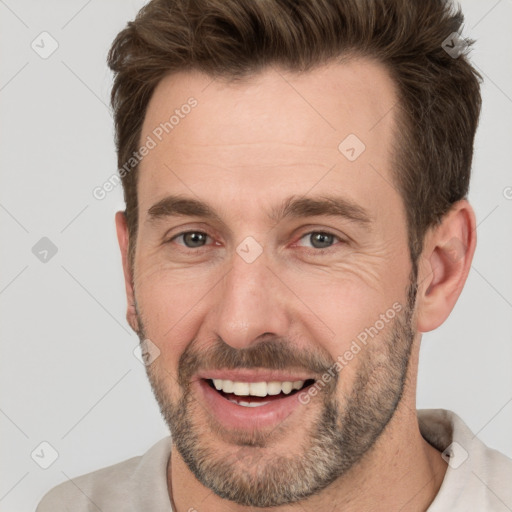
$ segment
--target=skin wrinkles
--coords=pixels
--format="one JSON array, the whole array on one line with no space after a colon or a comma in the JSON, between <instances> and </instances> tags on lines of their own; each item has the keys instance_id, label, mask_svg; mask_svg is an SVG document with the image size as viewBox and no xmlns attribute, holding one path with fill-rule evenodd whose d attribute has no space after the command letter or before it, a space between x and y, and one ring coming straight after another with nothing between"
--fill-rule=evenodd
<instances>
[{"instance_id":1,"label":"skin wrinkles","mask_svg":"<svg viewBox=\"0 0 512 512\"><path fill-rule=\"evenodd\" d=\"M390 186L393 112L381 117L396 101L394 87L383 67L357 60L298 76L285 75L304 96L295 95L281 75L267 70L255 83L219 84L195 72L181 73L160 82L149 104L140 140L144 140L165 113L194 95L199 105L141 161L138 188L139 218L133 279L127 274L129 301L128 319L142 340L147 337L160 348L160 355L146 371L174 444L168 476L177 510L189 510L192 500L210 512L258 507L276 512L296 510L291 504L299 502L304 510L325 510L336 501L342 509L368 510L372 499L389 511L408 501L411 488L422 489L403 512L426 509L442 481L443 465L440 455L421 438L414 413L415 373L420 336L416 327L425 299L416 301L414 276L409 256L404 205L396 190ZM254 425L242 431L227 430L200 400L195 373L202 368L292 368L321 373L347 351L355 338L398 302L402 307L316 397L269 432ZM347 221L317 216L271 223L266 214L288 197L331 195L345 196L368 211L373 222L369 231ZM221 223L189 216L149 222L148 209L170 193L206 201L220 214ZM301 247L293 247L305 234L325 231L349 238L318 257L309 256ZM195 255L165 240L183 231L204 231L218 243ZM337 144L352 132L365 142L366 150L352 163L339 153ZM249 235L265 249L250 265L234 250ZM262 463L246 467L240 453L258 457ZM334 130L316 112L327 113ZM118 216L118 231L123 232L122 219ZM394 488L393 497L384 490Z\"/></svg>"},{"instance_id":2,"label":"skin wrinkles","mask_svg":"<svg viewBox=\"0 0 512 512\"><path fill-rule=\"evenodd\" d=\"M378 249L374 248L361 252L354 251L349 247L342 246L333 253L319 258L305 256L301 257L291 254L296 251L300 253L300 249L294 248L283 250L288 255L280 256L281 262L270 265L283 275L293 289L297 278L306 285L310 279L313 286L319 271L323 271L325 281L323 285L324 295L328 296L341 286L345 289L345 294L350 295L350 290L363 284L377 295L384 292L380 284L379 275L389 258L389 252L387 247ZM205 263L182 264L183 277L181 285L194 281L198 278L206 277L214 281L222 275L229 266L230 261L216 255L212 256L208 255L202 257L200 261L204 259ZM172 282L180 278L177 274L169 275L171 268L174 272L180 269L180 265L166 259L166 248L162 246L162 253L158 247L154 252L154 263L147 266L146 271L140 278L145 280L152 279L165 283L167 279ZM215 247L211 249L215 253L227 251ZM300 277L295 277L294 272L300 272ZM189 267L194 269L194 273L190 274Z\"/></svg>"},{"instance_id":3,"label":"skin wrinkles","mask_svg":"<svg viewBox=\"0 0 512 512\"><path fill-rule=\"evenodd\" d=\"M322 489L336 478L330 469L322 477L323 467L320 463L320 470L314 472L312 465L305 471L294 465L288 457L265 459L265 466L259 481L264 482L267 493L270 485L271 492L267 494L255 481L236 477L236 486L232 483L229 469L233 463L229 458L216 459L211 451L196 448L200 443L194 432L198 432L198 427L188 422L183 413L191 403L187 392L178 407L170 407L170 403L164 403L161 398L167 394L165 380L160 379L157 366L148 370L148 374L165 418L172 427L182 456L194 469L195 476L210 486L222 497L248 505L267 506L272 503L279 504L274 497L280 494L284 500L292 499L290 495L277 491L297 472L301 474L303 487ZM332 468L336 465L339 476L355 462L349 462L352 456L357 461L359 450L367 444L373 444L373 436L380 428L379 423L384 421L388 413L382 411L383 417L371 429L369 434L367 420L363 420L370 411L362 411L359 396L368 393L368 389L373 389L374 398L367 403L374 411L381 407L376 403L384 398L396 404L399 398L392 393L381 393L378 400L375 390L380 388L384 376L389 374L389 362L395 360L391 354L380 354L378 349L373 352L374 362L370 365L366 364L360 372L352 391L341 405L334 400L326 405L320 434L309 431L306 437L313 440L313 444L309 445L305 455L308 466L315 460L325 460L334 451L327 449L335 437L338 443L343 444L345 456L341 459L322 462ZM364 421L368 429L362 430L357 426L357 434L342 426L351 424L346 420L336 419L336 409L350 411L359 410L360 419L355 422ZM264 432L256 429L250 433L238 437L237 441L251 446L270 447ZM398 345L393 343L385 343L380 348L389 347L394 351ZM294 490L293 495L297 499L300 495L300 491ZM357 452L351 456L347 455L355 448ZM179 379L184 383L189 382L188 378ZM304 479L305 474L311 481Z\"/></svg>"},{"instance_id":4,"label":"skin wrinkles","mask_svg":"<svg viewBox=\"0 0 512 512\"><path fill-rule=\"evenodd\" d=\"M328 281L333 279L336 287L341 285L350 287L353 282L356 286L360 281L378 294L384 291L380 286L379 274L387 263L398 240L383 240L378 245L367 243L365 247L354 249L354 244L341 245L338 241L336 246L331 246L335 251L322 257L300 256L301 248L279 248L279 258L283 261L274 264L278 272L289 273L291 266L301 270L301 279L307 279L307 275L314 277L320 271L327 275ZM158 244L152 252L148 253L148 263L154 259L154 264L149 264L145 275L146 279L153 276L165 280L167 274L170 269L177 270L181 267L185 272L190 265L195 266L195 272L202 272L196 265L205 266L204 273L212 272L212 267L220 267L219 272L224 272L227 264L220 253L226 254L227 249L216 247L211 247L211 253L201 256L197 261L193 256L194 263L186 264L186 256L182 255L178 258L185 260L181 264L168 259L168 247L164 244ZM172 230L177 233L185 229L201 231L209 229L198 226L182 227ZM321 224L318 223L314 230L321 231ZM335 230L325 222L325 229ZM308 227L307 230L301 229L301 233L313 229ZM233 254L231 247L228 254ZM268 248L269 244L263 246Z\"/></svg>"}]
</instances>

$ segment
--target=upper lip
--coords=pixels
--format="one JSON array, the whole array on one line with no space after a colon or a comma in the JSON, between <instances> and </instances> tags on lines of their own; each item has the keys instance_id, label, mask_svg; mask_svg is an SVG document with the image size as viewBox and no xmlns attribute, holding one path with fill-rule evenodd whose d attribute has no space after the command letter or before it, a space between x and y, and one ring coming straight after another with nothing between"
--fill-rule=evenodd
<instances>
[{"instance_id":1,"label":"upper lip","mask_svg":"<svg viewBox=\"0 0 512 512\"><path fill-rule=\"evenodd\" d=\"M196 377L204 379L217 379L228 380L238 382L263 382L280 381L280 382L289 381L293 382L301 380L303 381L315 378L311 375L300 371L292 372L284 372L281 370L249 370L240 368L242 369L228 370L206 370L198 373Z\"/></svg>"}]
</instances>

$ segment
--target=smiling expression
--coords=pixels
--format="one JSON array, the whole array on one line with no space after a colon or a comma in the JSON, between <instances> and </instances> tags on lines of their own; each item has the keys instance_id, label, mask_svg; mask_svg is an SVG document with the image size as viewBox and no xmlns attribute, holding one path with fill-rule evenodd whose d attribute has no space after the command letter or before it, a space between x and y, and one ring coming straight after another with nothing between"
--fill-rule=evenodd
<instances>
[{"instance_id":1,"label":"smiling expression","mask_svg":"<svg viewBox=\"0 0 512 512\"><path fill-rule=\"evenodd\" d=\"M273 506L310 496L350 469L375 444L401 399L413 337L414 275L411 271L404 204L392 181L395 89L385 69L372 61L352 59L298 76L271 68L242 82L226 83L192 71L167 76L156 88L145 117L140 140L145 140L173 111L193 96L198 102L140 163L138 189L139 214L133 281L137 309L131 317L131 325L158 347L161 355L147 368L150 381L181 457L199 481L223 497L250 506ZM314 386L364 329L369 328L397 302L403 310L367 341L366 345L305 404L300 402L298 388Z\"/></svg>"}]
</instances>

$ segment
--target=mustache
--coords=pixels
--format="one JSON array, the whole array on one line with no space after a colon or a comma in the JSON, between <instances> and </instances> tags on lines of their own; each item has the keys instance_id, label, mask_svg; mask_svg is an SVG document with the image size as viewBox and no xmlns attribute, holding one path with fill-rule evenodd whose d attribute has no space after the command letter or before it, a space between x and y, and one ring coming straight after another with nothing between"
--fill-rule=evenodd
<instances>
[{"instance_id":1,"label":"mustache","mask_svg":"<svg viewBox=\"0 0 512 512\"><path fill-rule=\"evenodd\" d=\"M269 370L305 370L310 373L320 376L325 373L335 362L327 352L316 351L314 352L308 349L299 349L287 340L275 337L263 340L258 343L242 349L236 349L225 342L218 336L214 343L206 347L198 347L196 341L192 342L182 354L179 360L178 369L178 383L184 388L188 386L194 374L200 371L215 369L232 370L242 368L263 368Z\"/></svg>"}]
</instances>

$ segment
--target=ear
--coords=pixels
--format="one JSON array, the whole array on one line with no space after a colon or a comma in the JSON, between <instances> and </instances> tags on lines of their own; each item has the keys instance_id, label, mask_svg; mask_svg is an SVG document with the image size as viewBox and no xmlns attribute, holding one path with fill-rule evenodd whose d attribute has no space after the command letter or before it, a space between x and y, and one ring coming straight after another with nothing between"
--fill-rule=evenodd
<instances>
[{"instance_id":1,"label":"ear","mask_svg":"<svg viewBox=\"0 0 512 512\"><path fill-rule=\"evenodd\" d=\"M129 244L129 233L125 213L121 211L117 211L115 218L117 236L121 252L127 299L127 315L126 317L129 324L135 332L138 332L138 325L137 316L135 308L135 299L134 295L132 269L130 267L128 254Z\"/></svg>"},{"instance_id":2,"label":"ear","mask_svg":"<svg viewBox=\"0 0 512 512\"><path fill-rule=\"evenodd\" d=\"M440 224L430 229L425 238L423 251L420 260L418 275L417 320L417 329L421 332L427 332L437 328L444 322L451 312L465 284L471 265L476 245L476 223L474 211L468 201L462 200L457 202L443 218Z\"/></svg>"}]
</instances>

